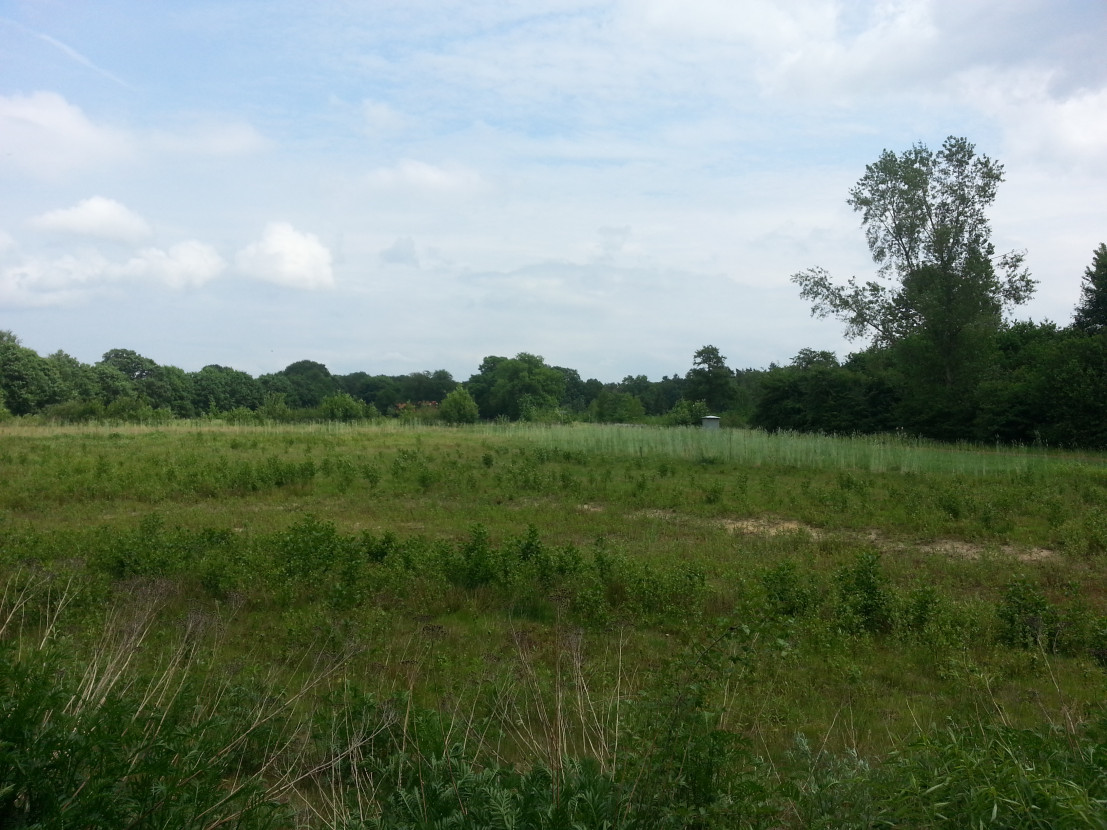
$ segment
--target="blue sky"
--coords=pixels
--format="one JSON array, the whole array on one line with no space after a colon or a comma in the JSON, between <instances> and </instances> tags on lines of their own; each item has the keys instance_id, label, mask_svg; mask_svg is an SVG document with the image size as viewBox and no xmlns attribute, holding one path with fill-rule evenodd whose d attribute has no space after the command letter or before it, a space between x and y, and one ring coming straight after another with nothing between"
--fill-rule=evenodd
<instances>
[{"instance_id":1,"label":"blue sky","mask_svg":"<svg viewBox=\"0 0 1107 830\"><path fill-rule=\"evenodd\" d=\"M1107 239L1107 9L1102 0L948 0L854 3L820 0L587 0L343 2L84 2L2 2L0 9L0 324L44 355L60 348L89 363L118 346L191 371L215 362L261 375L301 359L319 360L336 372L402 373L445 368L465 380L486 355L529 351L602 380L684 373L696 348L714 343L737 369L787 362L803 347L849 352L837 321L813 319L788 277L816 264L843 278L874 273L857 217L844 203L849 189L881 151L962 134L1006 167L1007 179L990 214L998 250L1025 249L1039 292L1016 316L1068 322L1094 248Z\"/></svg>"}]
</instances>

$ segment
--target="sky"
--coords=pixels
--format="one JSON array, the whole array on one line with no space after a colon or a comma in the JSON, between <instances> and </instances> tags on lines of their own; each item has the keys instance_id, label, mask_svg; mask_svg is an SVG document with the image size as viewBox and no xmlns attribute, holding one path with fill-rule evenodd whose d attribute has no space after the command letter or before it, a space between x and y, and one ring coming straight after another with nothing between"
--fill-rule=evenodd
<instances>
[{"instance_id":1,"label":"sky","mask_svg":"<svg viewBox=\"0 0 1107 830\"><path fill-rule=\"evenodd\" d=\"M0 0L0 324L42 355L62 350L90 364L117 347L193 372L213 362L260 375L309 358L336 373L401 374L443 368L465 381L488 355L534 354L603 381L686 373L697 348L714 344L735 369L788 363L803 347L848 354L866 343L845 341L840 321L813 319L790 276L819 265L841 280L876 272L847 192L879 155L963 135L1006 170L991 216L996 251L1025 250L1038 292L1014 317L1068 324L1094 249L1107 238L1107 8L1105 0L911 0L867 3L824 0L344 0L101 0Z\"/></svg>"}]
</instances>

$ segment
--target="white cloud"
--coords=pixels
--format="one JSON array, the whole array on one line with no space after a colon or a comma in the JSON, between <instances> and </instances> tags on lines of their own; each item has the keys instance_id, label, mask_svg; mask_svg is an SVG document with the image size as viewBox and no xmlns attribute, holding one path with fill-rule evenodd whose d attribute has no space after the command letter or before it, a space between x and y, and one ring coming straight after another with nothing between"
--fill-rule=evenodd
<instances>
[{"instance_id":1,"label":"white cloud","mask_svg":"<svg viewBox=\"0 0 1107 830\"><path fill-rule=\"evenodd\" d=\"M76 170L123 159L133 152L133 141L125 132L95 124L78 108L56 93L40 91L27 95L0 96L0 167L42 178L53 179Z\"/></svg>"},{"instance_id":2,"label":"white cloud","mask_svg":"<svg viewBox=\"0 0 1107 830\"><path fill-rule=\"evenodd\" d=\"M216 250L209 245L195 240L189 240L174 245L167 251L152 247L143 249L117 270L120 275L137 279L154 280L173 288L189 288L200 287L218 276L226 269L226 263Z\"/></svg>"},{"instance_id":3,"label":"white cloud","mask_svg":"<svg viewBox=\"0 0 1107 830\"><path fill-rule=\"evenodd\" d=\"M393 167L379 168L369 174L369 183L376 188L412 191L431 192L440 194L451 193L462 193L474 191L483 186L483 181L479 174L470 169L456 166L445 167L405 158Z\"/></svg>"},{"instance_id":4,"label":"white cloud","mask_svg":"<svg viewBox=\"0 0 1107 830\"><path fill-rule=\"evenodd\" d=\"M68 304L85 299L96 292L121 283L152 283L180 289L198 287L217 277L226 267L226 263L213 247L195 240L189 240L172 246L168 251L153 247L143 248L123 263L110 260L95 248L54 258L25 257L16 264L0 269L0 306L21 307Z\"/></svg>"},{"instance_id":5,"label":"white cloud","mask_svg":"<svg viewBox=\"0 0 1107 830\"><path fill-rule=\"evenodd\" d=\"M751 61L754 77L765 95L852 102L869 95L942 92L943 82L969 67L988 64L1004 57L1005 50L1015 50L1010 32L999 31L987 39L980 34L987 23L993 23L1007 11L997 1L958 5L937 0L882 0L874 3L852 4L826 0L748 0L739 4L725 0L646 0L632 15L654 40L694 45L706 64L734 66L736 60Z\"/></svg>"},{"instance_id":6,"label":"white cloud","mask_svg":"<svg viewBox=\"0 0 1107 830\"><path fill-rule=\"evenodd\" d=\"M50 211L29 220L28 225L33 229L74 234L128 242L135 242L149 236L153 231L147 221L117 201L98 196L83 200L73 207Z\"/></svg>"},{"instance_id":7,"label":"white cloud","mask_svg":"<svg viewBox=\"0 0 1107 830\"><path fill-rule=\"evenodd\" d=\"M995 119L1003 128L1007 145L1016 157L1046 163L1052 167L1094 167L1107 170L1107 87L1077 89L1066 95L1055 94L1053 87L1054 74L1050 71L1029 69L1015 73L977 72L965 77L962 94Z\"/></svg>"},{"instance_id":8,"label":"white cloud","mask_svg":"<svg viewBox=\"0 0 1107 830\"><path fill-rule=\"evenodd\" d=\"M15 249L16 245L14 238L2 230L0 230L0 255L7 253L7 252Z\"/></svg>"},{"instance_id":9,"label":"white cloud","mask_svg":"<svg viewBox=\"0 0 1107 830\"><path fill-rule=\"evenodd\" d=\"M62 304L74 301L84 295L89 288L105 282L110 264L98 251L88 251L78 255L69 255L47 260L35 258L27 258L16 265L4 268L0 273L0 305L10 307L30 307Z\"/></svg>"},{"instance_id":10,"label":"white cloud","mask_svg":"<svg viewBox=\"0 0 1107 830\"><path fill-rule=\"evenodd\" d=\"M380 251L379 256L382 261L391 264L409 265L418 268L420 264L414 241L411 237L398 237L391 246Z\"/></svg>"},{"instance_id":11,"label":"white cloud","mask_svg":"<svg viewBox=\"0 0 1107 830\"><path fill-rule=\"evenodd\" d=\"M972 56L941 48L944 35L934 23L928 3L899 2L877 5L863 29L853 36L848 36L838 21L827 19L824 26L796 29L794 38L780 49L765 52L759 78L766 87L810 94L836 93L852 98L863 92L899 92L919 84L933 85L935 80L956 70ZM934 63L940 64L936 73Z\"/></svg>"},{"instance_id":12,"label":"white cloud","mask_svg":"<svg viewBox=\"0 0 1107 830\"><path fill-rule=\"evenodd\" d=\"M241 272L253 278L295 288L308 289L330 288L334 284L331 253L314 234L299 232L286 222L274 222L267 226L261 239L243 248L236 256L236 265Z\"/></svg>"}]
</instances>

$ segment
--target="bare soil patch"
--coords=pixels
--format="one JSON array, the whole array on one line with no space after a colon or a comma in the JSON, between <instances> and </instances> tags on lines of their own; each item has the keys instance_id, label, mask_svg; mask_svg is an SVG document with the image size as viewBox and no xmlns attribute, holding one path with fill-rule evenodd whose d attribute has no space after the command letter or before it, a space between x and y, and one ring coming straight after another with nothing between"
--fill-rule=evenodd
<instances>
[{"instance_id":1,"label":"bare soil patch","mask_svg":"<svg viewBox=\"0 0 1107 830\"><path fill-rule=\"evenodd\" d=\"M996 547L989 547L952 539L945 539L913 546L917 550L943 554L948 556L970 560L977 560L989 553L994 554L1024 562L1030 562L1041 561L1055 556L1057 552L1044 548L1025 548L1012 545L1004 545Z\"/></svg>"},{"instance_id":2,"label":"bare soil patch","mask_svg":"<svg viewBox=\"0 0 1107 830\"><path fill-rule=\"evenodd\" d=\"M822 534L817 530L798 521L761 518L736 520L724 519L719 521L720 525L730 532L752 535L774 536L800 532L806 533L815 539L821 538Z\"/></svg>"},{"instance_id":3,"label":"bare soil patch","mask_svg":"<svg viewBox=\"0 0 1107 830\"><path fill-rule=\"evenodd\" d=\"M1012 545L986 546L955 539L945 539L916 544L888 539L877 530L872 529L852 534L888 552L912 549L964 559L977 560L988 554L994 554L1024 562L1037 562L1056 556L1056 552L1046 548L1028 548ZM807 533L815 541L827 536L825 532L797 521L766 518L748 518L744 519L722 519L717 523L731 533L740 533L748 535L773 536L801 532Z\"/></svg>"}]
</instances>

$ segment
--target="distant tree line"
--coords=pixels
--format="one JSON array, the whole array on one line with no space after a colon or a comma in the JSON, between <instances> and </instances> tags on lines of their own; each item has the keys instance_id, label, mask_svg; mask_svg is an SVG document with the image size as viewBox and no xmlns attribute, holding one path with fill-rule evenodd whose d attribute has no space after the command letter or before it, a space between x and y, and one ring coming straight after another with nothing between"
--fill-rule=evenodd
<instances>
[{"instance_id":1,"label":"distant tree line","mask_svg":"<svg viewBox=\"0 0 1107 830\"><path fill-rule=\"evenodd\" d=\"M278 372L258 376L214 363L194 372L161 364L130 349L111 349L95 364L86 364L60 350L45 357L24 346L13 332L0 330L0 417L25 416L65 423L100 421L155 422L178 418L216 417L233 421L349 421L388 417L466 423L480 420L515 420L629 422L697 423L710 407L744 423L752 411L754 380L761 372L732 372L714 347L708 346L696 353L693 368L684 376L674 375L652 383L644 374L607 385L595 379L583 380L576 369L548 365L541 356L521 352L514 357L488 356L466 383L458 383L446 369L391 376L360 371L345 375L332 374L324 364L310 360L297 361Z\"/></svg>"}]
</instances>

